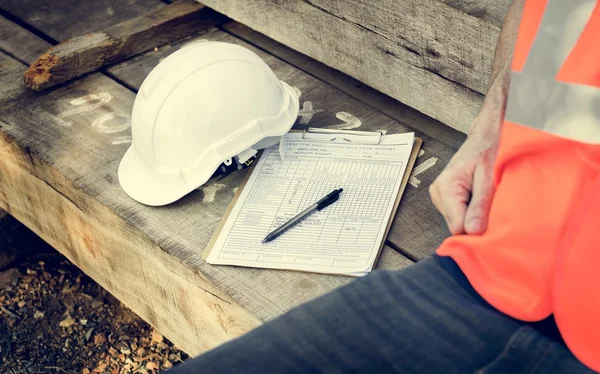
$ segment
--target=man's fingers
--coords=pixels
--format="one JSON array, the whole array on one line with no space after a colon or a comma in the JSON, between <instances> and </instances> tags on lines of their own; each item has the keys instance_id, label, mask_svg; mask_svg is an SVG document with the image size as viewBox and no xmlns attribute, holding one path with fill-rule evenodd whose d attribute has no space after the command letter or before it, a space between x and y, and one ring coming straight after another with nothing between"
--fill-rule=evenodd
<instances>
[{"instance_id":1,"label":"man's fingers","mask_svg":"<svg viewBox=\"0 0 600 374\"><path fill-rule=\"evenodd\" d=\"M465 190L461 191L454 191L454 193L448 193L443 199L443 205L444 215L450 232L454 235L463 234L465 233L464 226L467 207L468 191Z\"/></svg>"},{"instance_id":2,"label":"man's fingers","mask_svg":"<svg viewBox=\"0 0 600 374\"><path fill-rule=\"evenodd\" d=\"M492 167L480 165L475 171L474 175L472 193L472 197L466 212L465 223L465 230L467 234L480 234L484 232L487 226L487 220L493 194L493 184Z\"/></svg>"},{"instance_id":3,"label":"man's fingers","mask_svg":"<svg viewBox=\"0 0 600 374\"><path fill-rule=\"evenodd\" d=\"M452 235L462 234L465 232L464 228L466 209L467 211L467 202L469 197L469 193L468 189L461 185L452 185L452 183L443 183L443 180L439 180L430 186L430 193L433 204L443 216Z\"/></svg>"}]
</instances>

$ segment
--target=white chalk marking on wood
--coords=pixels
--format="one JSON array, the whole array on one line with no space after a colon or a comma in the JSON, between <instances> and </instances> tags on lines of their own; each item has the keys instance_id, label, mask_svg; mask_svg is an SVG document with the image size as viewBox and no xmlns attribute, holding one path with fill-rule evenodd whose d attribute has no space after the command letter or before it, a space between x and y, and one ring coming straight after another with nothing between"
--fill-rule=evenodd
<instances>
[{"instance_id":1,"label":"white chalk marking on wood","mask_svg":"<svg viewBox=\"0 0 600 374\"><path fill-rule=\"evenodd\" d=\"M113 145L123 144L127 144L132 142L132 137L129 135L125 136L120 136L115 138L112 142Z\"/></svg>"},{"instance_id":2,"label":"white chalk marking on wood","mask_svg":"<svg viewBox=\"0 0 600 374\"><path fill-rule=\"evenodd\" d=\"M97 108L111 101L112 97L110 93L105 92L101 92L97 94L90 94L71 100L69 103L74 106L80 106L86 104L90 104L90 107L81 107L78 109L74 109L70 111L65 112L61 115L65 116L74 112L80 113L81 111L90 110ZM96 103L91 103L96 101Z\"/></svg>"},{"instance_id":3,"label":"white chalk marking on wood","mask_svg":"<svg viewBox=\"0 0 600 374\"><path fill-rule=\"evenodd\" d=\"M72 122L65 121L64 118L72 116L98 108L106 104L111 101L112 95L106 92L101 92L97 94L90 94L71 100L70 104L77 107L66 111L62 113L57 116L59 122L62 126L69 127L72 125Z\"/></svg>"},{"instance_id":4,"label":"white chalk marking on wood","mask_svg":"<svg viewBox=\"0 0 600 374\"><path fill-rule=\"evenodd\" d=\"M98 118L93 122L92 127L96 129L96 131L103 133L113 133L120 132L126 130L130 127L130 117L128 114L113 112L111 113L107 113ZM110 124L112 120L113 124Z\"/></svg>"},{"instance_id":5,"label":"white chalk marking on wood","mask_svg":"<svg viewBox=\"0 0 600 374\"><path fill-rule=\"evenodd\" d=\"M416 178L411 176L409 180L409 184L410 184L414 187L419 187L419 186L421 182Z\"/></svg>"},{"instance_id":6,"label":"white chalk marking on wood","mask_svg":"<svg viewBox=\"0 0 600 374\"><path fill-rule=\"evenodd\" d=\"M208 203L213 202L216 196L216 193L220 190L226 187L226 184L215 183L214 184L201 188L204 194L203 201L204 203Z\"/></svg>"},{"instance_id":7,"label":"white chalk marking on wood","mask_svg":"<svg viewBox=\"0 0 600 374\"><path fill-rule=\"evenodd\" d=\"M336 112L336 117L345 123L335 125L325 126L330 129L345 130L349 130L357 128L361 126L362 122L357 118L351 114L344 112Z\"/></svg>"},{"instance_id":8,"label":"white chalk marking on wood","mask_svg":"<svg viewBox=\"0 0 600 374\"><path fill-rule=\"evenodd\" d=\"M410 177L409 182L413 187L417 187L419 186L421 182L415 177L420 174L421 174L433 166L437 163L438 159L437 157L433 157L426 160L422 163L415 167L412 172Z\"/></svg>"},{"instance_id":9,"label":"white chalk marking on wood","mask_svg":"<svg viewBox=\"0 0 600 374\"><path fill-rule=\"evenodd\" d=\"M305 101L301 110L299 111L298 116L300 117L300 121L299 123L303 125L307 125L312 119L314 114L324 111L320 109L314 111L313 105L311 101Z\"/></svg>"},{"instance_id":10,"label":"white chalk marking on wood","mask_svg":"<svg viewBox=\"0 0 600 374\"><path fill-rule=\"evenodd\" d=\"M425 152L423 149L420 149L417 157L421 157Z\"/></svg>"}]
</instances>

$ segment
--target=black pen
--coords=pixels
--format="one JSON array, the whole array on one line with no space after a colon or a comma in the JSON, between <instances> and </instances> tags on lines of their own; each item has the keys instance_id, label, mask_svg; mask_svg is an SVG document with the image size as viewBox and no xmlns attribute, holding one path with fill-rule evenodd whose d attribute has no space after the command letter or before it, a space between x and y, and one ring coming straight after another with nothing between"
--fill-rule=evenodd
<instances>
[{"instance_id":1,"label":"black pen","mask_svg":"<svg viewBox=\"0 0 600 374\"><path fill-rule=\"evenodd\" d=\"M263 239L262 244L273 240L282 234L290 228L305 218L312 213L316 211L320 211L334 202L338 200L340 193L344 190L340 188L333 191L315 203L281 226L269 234Z\"/></svg>"}]
</instances>

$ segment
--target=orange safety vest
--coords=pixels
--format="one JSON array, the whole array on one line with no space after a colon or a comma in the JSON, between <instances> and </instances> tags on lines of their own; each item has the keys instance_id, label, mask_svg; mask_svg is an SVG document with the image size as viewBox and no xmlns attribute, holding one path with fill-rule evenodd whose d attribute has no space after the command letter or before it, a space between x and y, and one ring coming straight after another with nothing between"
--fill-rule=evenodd
<instances>
[{"instance_id":1,"label":"orange safety vest","mask_svg":"<svg viewBox=\"0 0 600 374\"><path fill-rule=\"evenodd\" d=\"M487 229L482 235L458 235L450 237L438 248L437 253L455 260L479 294L501 312L523 321L538 321L554 314L559 329L568 347L581 362L593 370L600 371L600 4L595 0L526 0L514 53L505 115L494 172L495 191L490 209Z\"/></svg>"}]
</instances>

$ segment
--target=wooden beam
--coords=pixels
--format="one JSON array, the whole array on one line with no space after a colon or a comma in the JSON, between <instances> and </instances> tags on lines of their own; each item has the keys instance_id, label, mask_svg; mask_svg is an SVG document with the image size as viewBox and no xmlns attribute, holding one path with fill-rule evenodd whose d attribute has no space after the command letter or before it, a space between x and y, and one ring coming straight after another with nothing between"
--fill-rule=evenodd
<instances>
[{"instance_id":1,"label":"wooden beam","mask_svg":"<svg viewBox=\"0 0 600 374\"><path fill-rule=\"evenodd\" d=\"M170 43L224 21L225 17L202 5L192 0L182 0L144 15L112 26L104 30L70 39L52 47L35 61L24 74L24 81L26 86L34 90L42 90L65 82L96 70L106 65L112 64L134 56L165 44Z\"/></svg>"},{"instance_id":2,"label":"wooden beam","mask_svg":"<svg viewBox=\"0 0 600 374\"><path fill-rule=\"evenodd\" d=\"M279 77L287 82L291 82L301 93L301 116L295 128L303 128L309 126L362 126L361 129L381 129L391 132L413 131L422 125L410 121L411 115L404 118L398 117L394 120L360 101L353 98L297 69L281 60L223 32L212 30L207 33L200 33L195 38L164 46L156 52L152 51L112 67L108 71L129 87L135 88L140 86L144 78L161 59L188 43L204 40L218 40L242 45L253 50L271 66ZM391 245L410 258L416 260L430 256L441 241L449 235L441 215L436 211L431 203L427 189L428 185L445 166L454 153L453 147L449 147L433 138L417 131L424 141L424 153L419 157L415 170L418 174L412 178L388 238ZM206 186L207 201L213 199L211 205L217 206L216 210L209 213L210 220L202 224L205 229L193 233L195 243L206 243L231 197L237 181L214 181L214 185ZM112 148L120 147L123 153L131 140L126 124L120 126L118 121L128 117L129 113L106 113L107 117L113 116L118 118L105 123L118 125L126 135L115 134ZM27 14L35 8L27 6L27 2L32 0L22 0L26 3L20 7L16 3L10 12L21 14L24 19L32 18ZM86 4L75 0L69 0L71 4L70 11L79 15ZM43 33L58 32L69 34L68 28L57 29L55 25L43 25ZM55 101L54 106L75 114L80 109L61 105ZM99 107L93 111L106 111L113 104L92 103ZM94 4L104 10L100 3L113 4L110 0L100 0ZM71 25L65 20L58 19L55 21L65 25ZM109 188L104 186L100 190L113 191L114 187ZM203 201L202 195L194 198ZM205 189L201 189L198 193L203 194ZM197 214L204 216L201 209ZM410 128L407 123L416 126ZM114 152L108 148L106 152ZM176 222L172 227L178 227Z\"/></svg>"},{"instance_id":3,"label":"wooden beam","mask_svg":"<svg viewBox=\"0 0 600 374\"><path fill-rule=\"evenodd\" d=\"M352 126L355 117L364 128L385 129L390 132L412 131L421 127L422 123L414 123L410 114L397 116L394 120L363 103L301 72L288 64L225 33L214 30L208 33L201 32L194 38L160 48L157 52L152 51L129 60L108 69L110 73L131 88L139 87L145 77L160 60L187 43L197 40L219 40L238 44L251 48L273 67L280 78L295 85L302 92L301 103L304 115L297 126ZM441 215L436 211L431 203L427 189L429 183L441 171L453 154L455 147L448 147L434 138L418 133L424 140L424 153L418 160L416 167L419 175L412 179L405 195L418 202L408 204L399 211L389 236L390 244L412 259L419 259L429 256L444 238L449 235ZM20 14L24 19L30 19L29 12L33 12L35 8L30 3L36 0L22 0L23 4L12 4L9 11ZM35 18L44 33L69 34L68 27L58 28L52 24L48 25ZM60 0L70 2L68 8L72 14L81 14L86 4L75 0ZM95 4L101 12L113 2L109 0L99 0ZM215 203L227 204L228 200L218 200L222 194L216 194ZM57 18L56 21L66 25L71 25L67 20ZM128 138L124 137L116 140L126 142ZM339 114L344 118L345 124L338 118ZM348 113L352 117L343 117ZM93 14L89 16L94 19Z\"/></svg>"},{"instance_id":4,"label":"wooden beam","mask_svg":"<svg viewBox=\"0 0 600 374\"><path fill-rule=\"evenodd\" d=\"M280 79L290 83L300 92L301 114L295 128L339 126L355 127L361 130L384 130L390 133L414 131L424 139L423 148L424 152L417 160L415 169L418 173L410 182L407 188L388 238L391 245L410 258L416 260L430 256L437 247L449 234L442 217L434 208L429 197L428 186L443 169L454 153L454 149L418 131L418 123L414 123L416 127L410 127L411 117L393 119L358 100L299 70L272 55L258 49L227 33L217 30L211 30L190 40L166 46L158 51L145 54L110 68L109 72L131 87L139 87L146 76L160 60L188 43L205 40L226 42L242 45L254 51L272 67Z\"/></svg>"},{"instance_id":5,"label":"wooden beam","mask_svg":"<svg viewBox=\"0 0 600 374\"><path fill-rule=\"evenodd\" d=\"M0 205L63 253L85 272L181 348L193 355L222 343L300 304L349 282L352 278L296 272L211 266L201 260L202 253L245 174L240 171L218 180L212 180L200 189L170 206L154 208L141 205L129 198L120 188L116 175L118 164L130 141L129 117L135 94L102 74L94 73L75 81L41 93L25 89L20 79L27 65L0 52L0 67L3 73L0 78ZM365 129L379 127L391 131L408 129L353 99L273 57L255 49L274 68L277 74L321 105L320 120L310 125L336 125L341 121L335 114L353 107L360 108L360 115L368 125ZM387 245L377 268L399 269L412 263ZM155 52L150 52L122 66L122 73L145 58L156 63ZM244 43L220 31L199 36L215 39L225 37L240 44ZM19 35L18 39L35 43L35 35ZM27 32L14 25L11 35ZM148 71L153 66L142 64L141 69ZM176 50L182 43L167 48ZM25 54L15 57L25 60Z\"/></svg>"},{"instance_id":6,"label":"wooden beam","mask_svg":"<svg viewBox=\"0 0 600 374\"><path fill-rule=\"evenodd\" d=\"M188 354L196 355L249 331L260 324L260 320L211 283L207 278L167 253L113 212L76 187L40 159L25 150L15 146L13 140L0 133L0 204L26 225L54 247L101 285ZM410 261L396 253L393 249L385 247L378 268L391 270L410 265ZM61 189L69 188L68 197L52 186L55 182L61 184ZM314 280L304 274L306 282L297 284L303 287L311 287ZM42 180L39 176L41 172L48 180Z\"/></svg>"},{"instance_id":7,"label":"wooden beam","mask_svg":"<svg viewBox=\"0 0 600 374\"><path fill-rule=\"evenodd\" d=\"M35 29L57 42L80 36L93 31L103 30L117 24L167 6L165 2L154 0L128 0L124 1L104 0L85 1L65 0L2 0L0 7L5 15L18 23L27 25Z\"/></svg>"},{"instance_id":8,"label":"wooden beam","mask_svg":"<svg viewBox=\"0 0 600 374\"><path fill-rule=\"evenodd\" d=\"M497 1L499 0L440 0L449 6L454 8L461 12L473 17L483 20L497 26L501 26L504 17L512 0L505 1L505 0Z\"/></svg>"},{"instance_id":9,"label":"wooden beam","mask_svg":"<svg viewBox=\"0 0 600 374\"><path fill-rule=\"evenodd\" d=\"M2 113L0 137L0 206L61 252L96 281L175 343L192 353L197 353L245 332L259 324L259 320L221 291L202 275L185 266L109 209L80 188L76 187L71 180L47 162L61 153L63 157L81 152L71 140L53 154L42 152L36 132L29 132L32 137L25 147L12 135L25 135L14 130L16 126L26 127L33 124L19 116L17 110L11 114ZM0 61L4 73L2 83L17 81L25 66L11 61L1 54ZM53 117L45 118L44 105L34 100L27 100L31 105L31 113L38 120L46 121L46 129L61 125ZM0 102L5 106L16 99L3 91L0 95ZM90 82L107 81L99 87L114 84L100 75ZM84 116L72 125L81 128L88 123Z\"/></svg>"},{"instance_id":10,"label":"wooden beam","mask_svg":"<svg viewBox=\"0 0 600 374\"><path fill-rule=\"evenodd\" d=\"M0 50L16 58L22 62L29 61L33 61L51 46L51 44L41 41L38 37L32 37L32 34L21 28L16 27L14 23L1 16L0 19Z\"/></svg>"},{"instance_id":11,"label":"wooden beam","mask_svg":"<svg viewBox=\"0 0 600 374\"><path fill-rule=\"evenodd\" d=\"M429 117L383 93L363 84L359 81L312 58L298 52L235 21L230 21L219 26L223 30L278 57L291 65L296 67L341 90L351 96L363 102L402 123L426 134L430 137L456 150L462 145L466 138L465 134Z\"/></svg>"},{"instance_id":12,"label":"wooden beam","mask_svg":"<svg viewBox=\"0 0 600 374\"><path fill-rule=\"evenodd\" d=\"M510 0L482 0L465 2L448 0L383 0L371 1L349 0L296 0L284 1L262 0L203 0L203 3L239 22L325 64L341 71L378 90L462 132L466 132L480 107L491 70L494 49L500 30L500 21L510 5Z\"/></svg>"}]
</instances>

